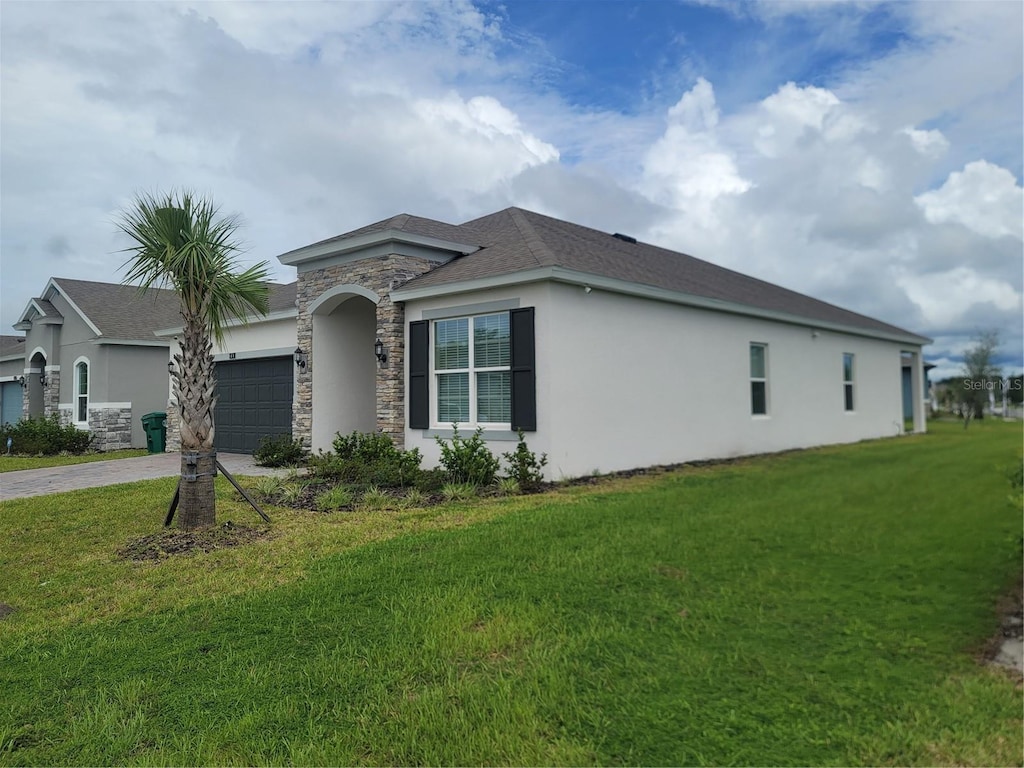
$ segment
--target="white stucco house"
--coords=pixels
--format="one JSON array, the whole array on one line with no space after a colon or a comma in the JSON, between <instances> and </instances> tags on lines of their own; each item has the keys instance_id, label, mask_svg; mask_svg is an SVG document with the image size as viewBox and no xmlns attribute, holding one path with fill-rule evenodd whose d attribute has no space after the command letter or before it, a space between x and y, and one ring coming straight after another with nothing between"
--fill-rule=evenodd
<instances>
[{"instance_id":1,"label":"white stucco house","mask_svg":"<svg viewBox=\"0 0 1024 768\"><path fill-rule=\"evenodd\" d=\"M240 328L217 353L224 359L250 360L239 405L255 423L275 399L291 410L291 433L313 448L328 448L336 432L382 430L406 448L420 448L428 465L440 455L434 437L481 427L495 454L509 449L522 428L533 451L549 455L548 475L559 477L708 458L727 457L895 435L903 431L905 404L916 432L926 429L922 397L904 404L904 368L909 368L911 392L923 392L922 348L929 338L677 252L513 207L458 225L403 214L281 255L280 261L297 269L294 314ZM280 387L260 386L259 360L278 360ZM296 347L288 358L283 353L294 337ZM290 389L281 359L293 375Z\"/></svg>"}]
</instances>

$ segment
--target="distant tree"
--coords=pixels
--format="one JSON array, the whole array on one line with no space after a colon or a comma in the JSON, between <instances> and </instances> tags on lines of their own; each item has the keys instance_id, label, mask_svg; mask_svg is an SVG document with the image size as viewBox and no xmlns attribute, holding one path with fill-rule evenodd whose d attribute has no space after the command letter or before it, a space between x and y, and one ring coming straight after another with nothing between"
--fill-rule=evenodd
<instances>
[{"instance_id":1,"label":"distant tree","mask_svg":"<svg viewBox=\"0 0 1024 768\"><path fill-rule=\"evenodd\" d=\"M960 390L960 404L965 430L972 417L983 418L985 404L989 402L989 394L1001 385L1001 370L995 363L995 352L998 346L998 331L991 330L979 333L976 337L974 345L965 352L962 365L963 381Z\"/></svg>"},{"instance_id":2,"label":"distant tree","mask_svg":"<svg viewBox=\"0 0 1024 768\"><path fill-rule=\"evenodd\" d=\"M234 236L239 224L236 217L221 217L215 204L186 192L168 194L159 198L147 194L139 195L120 216L116 226L135 243L128 248L126 283L136 282L143 291L151 287L171 287L178 293L183 324L181 351L174 356L175 365L172 372L173 392L180 410L181 464L182 479L179 484L179 525L185 530L213 526L216 520L213 478L216 463L214 414L216 382L212 352L212 339L222 340L227 321L237 318L243 321L252 314L266 315L268 304L267 269L265 263L239 271L236 257L241 249ZM197 453L198 464L187 464L186 457Z\"/></svg>"},{"instance_id":3,"label":"distant tree","mask_svg":"<svg viewBox=\"0 0 1024 768\"><path fill-rule=\"evenodd\" d=\"M1007 381L1007 398L1011 404L1020 405L1024 400L1024 375L1020 374L1010 377Z\"/></svg>"}]
</instances>

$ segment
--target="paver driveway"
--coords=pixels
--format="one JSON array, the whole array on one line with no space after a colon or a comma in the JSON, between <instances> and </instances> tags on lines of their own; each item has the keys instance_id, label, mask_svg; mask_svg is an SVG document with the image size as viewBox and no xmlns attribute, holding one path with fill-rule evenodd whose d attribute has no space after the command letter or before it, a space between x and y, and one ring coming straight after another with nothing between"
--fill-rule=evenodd
<instances>
[{"instance_id":1,"label":"paver driveway","mask_svg":"<svg viewBox=\"0 0 1024 768\"><path fill-rule=\"evenodd\" d=\"M156 478L174 476L180 473L181 461L179 453L166 453L133 458L120 459L65 466L0 473L0 501L17 498L35 496L93 487L105 486ZM287 470L256 466L251 455L219 453L218 458L227 471L234 475L284 475Z\"/></svg>"}]
</instances>

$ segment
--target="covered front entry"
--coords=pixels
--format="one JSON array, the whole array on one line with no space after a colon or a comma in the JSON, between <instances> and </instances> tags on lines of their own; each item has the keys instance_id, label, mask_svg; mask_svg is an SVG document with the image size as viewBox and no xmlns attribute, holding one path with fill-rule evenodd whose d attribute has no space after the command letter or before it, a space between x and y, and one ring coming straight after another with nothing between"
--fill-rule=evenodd
<instances>
[{"instance_id":1,"label":"covered front entry","mask_svg":"<svg viewBox=\"0 0 1024 768\"><path fill-rule=\"evenodd\" d=\"M292 430L293 375L294 364L290 356L226 361L216 363L218 401L215 411L215 447L219 452L253 453L264 436L290 435Z\"/></svg>"},{"instance_id":2,"label":"covered front entry","mask_svg":"<svg viewBox=\"0 0 1024 768\"><path fill-rule=\"evenodd\" d=\"M377 295L354 286L345 286L334 291L329 291L312 306L312 394L315 407L311 437L313 449L330 449L335 435L354 432L374 432L377 426L376 387L377 362L374 353L377 323Z\"/></svg>"}]
</instances>

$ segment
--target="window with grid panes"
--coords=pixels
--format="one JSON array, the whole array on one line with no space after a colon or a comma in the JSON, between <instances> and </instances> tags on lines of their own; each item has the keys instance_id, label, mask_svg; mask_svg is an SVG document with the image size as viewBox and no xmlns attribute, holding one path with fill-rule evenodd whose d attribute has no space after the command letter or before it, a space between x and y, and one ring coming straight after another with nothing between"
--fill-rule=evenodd
<instances>
[{"instance_id":1,"label":"window with grid panes","mask_svg":"<svg viewBox=\"0 0 1024 768\"><path fill-rule=\"evenodd\" d=\"M436 384L436 421L440 424L509 424L511 420L510 330L508 312L486 315L438 320L434 322L434 373Z\"/></svg>"}]
</instances>

